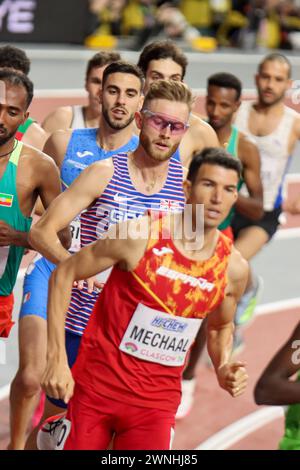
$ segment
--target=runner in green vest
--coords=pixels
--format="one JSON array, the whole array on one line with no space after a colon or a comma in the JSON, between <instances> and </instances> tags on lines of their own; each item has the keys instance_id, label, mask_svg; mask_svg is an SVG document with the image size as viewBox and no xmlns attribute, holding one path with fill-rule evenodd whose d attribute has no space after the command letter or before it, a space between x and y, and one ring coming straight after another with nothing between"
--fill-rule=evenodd
<instances>
[{"instance_id":1,"label":"runner in green vest","mask_svg":"<svg viewBox=\"0 0 300 470\"><path fill-rule=\"evenodd\" d=\"M284 435L279 444L279 450L300 450L300 321L288 340L276 354L266 368L257 383L254 394L256 403L260 405L288 405L285 417L285 428ZM291 382L290 378L296 373L298 373L297 380Z\"/></svg>"},{"instance_id":2,"label":"runner in green vest","mask_svg":"<svg viewBox=\"0 0 300 470\"><path fill-rule=\"evenodd\" d=\"M33 96L33 84L25 75L10 69L1 69L0 74L0 337L8 337L12 324L13 296L12 292L16 281L17 274L25 247L29 247L27 237L31 222L31 214L37 198L39 195L46 208L60 192L60 183L58 170L53 160L49 157L37 150L20 142L15 138L19 125L24 124L28 116L27 110Z\"/></svg>"},{"instance_id":3,"label":"runner in green vest","mask_svg":"<svg viewBox=\"0 0 300 470\"><path fill-rule=\"evenodd\" d=\"M30 69L30 61L24 50L10 45L6 45L1 47L0 48L0 68L9 68L23 73L28 76ZM20 125L16 134L16 139L21 140L26 144L31 145L41 151L48 136L47 134L35 120L29 117L24 123Z\"/></svg>"},{"instance_id":4,"label":"runner in green vest","mask_svg":"<svg viewBox=\"0 0 300 470\"><path fill-rule=\"evenodd\" d=\"M249 195L245 196L240 194L236 206L239 212L254 220L259 220L263 214L263 194L262 185L260 177L260 157L256 146L243 134L239 132L233 124L234 115L240 104L240 99L242 87L240 80L232 74L226 73L218 73L208 78L208 82L206 102L206 110L209 123L215 131L222 146L226 148L230 153L241 161L243 165L243 181L240 182L239 189L240 189L244 181ZM230 223L235 211L232 211L219 228L229 236L233 238L232 232L230 228Z\"/></svg>"}]
</instances>

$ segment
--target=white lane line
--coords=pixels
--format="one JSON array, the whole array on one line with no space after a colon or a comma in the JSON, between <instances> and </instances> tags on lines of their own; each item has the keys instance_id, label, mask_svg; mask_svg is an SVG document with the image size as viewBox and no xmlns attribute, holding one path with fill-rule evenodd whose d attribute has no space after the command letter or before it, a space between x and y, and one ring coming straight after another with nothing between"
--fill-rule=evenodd
<instances>
[{"instance_id":1,"label":"white lane line","mask_svg":"<svg viewBox=\"0 0 300 470\"><path fill-rule=\"evenodd\" d=\"M261 409L250 414L223 429L199 445L193 450L226 450L250 434L278 418L284 417L284 411L282 407L276 407L270 407Z\"/></svg>"},{"instance_id":2,"label":"white lane line","mask_svg":"<svg viewBox=\"0 0 300 470\"><path fill-rule=\"evenodd\" d=\"M286 240L300 237L300 227L295 227L293 228L285 229L281 229L276 232L274 236L274 240Z\"/></svg>"},{"instance_id":3,"label":"white lane line","mask_svg":"<svg viewBox=\"0 0 300 470\"><path fill-rule=\"evenodd\" d=\"M87 92L83 89L37 89L34 94L34 98L83 98L87 97Z\"/></svg>"},{"instance_id":4,"label":"white lane line","mask_svg":"<svg viewBox=\"0 0 300 470\"><path fill-rule=\"evenodd\" d=\"M10 390L10 384L8 384L0 388L0 401L4 400L5 399L9 396Z\"/></svg>"},{"instance_id":5,"label":"white lane line","mask_svg":"<svg viewBox=\"0 0 300 470\"><path fill-rule=\"evenodd\" d=\"M284 310L288 310L298 308L300 308L300 296L299 298L295 298L282 300L259 305L258 306L255 311L255 315L260 315L258 316L269 314L277 313Z\"/></svg>"}]
</instances>

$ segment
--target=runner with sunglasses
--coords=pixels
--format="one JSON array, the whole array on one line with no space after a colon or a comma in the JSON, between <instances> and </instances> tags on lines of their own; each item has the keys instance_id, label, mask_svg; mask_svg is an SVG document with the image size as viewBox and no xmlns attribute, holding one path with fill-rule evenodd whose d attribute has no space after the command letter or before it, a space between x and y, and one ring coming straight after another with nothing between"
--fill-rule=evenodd
<instances>
[{"instance_id":1,"label":"runner with sunglasses","mask_svg":"<svg viewBox=\"0 0 300 470\"><path fill-rule=\"evenodd\" d=\"M183 167L173 156L187 128L187 124L192 102L191 92L187 86L179 82L158 81L151 86L145 98L143 111L135 113L136 123L140 131L139 145L134 152L121 152L106 160L89 166L55 202L34 227L30 238L34 247L47 258L55 263L59 262L70 256L58 241L57 234L60 230L60 225L68 224L78 214L88 207L90 208L81 214L81 247L101 238L112 224L141 216L149 209L160 211L173 211L182 210L184 206L183 179ZM99 293L85 287L81 290L74 288L66 317L66 325L67 337L72 337L72 342L77 344L72 349L70 358L74 364L81 338ZM116 117L122 112L121 102L115 112ZM63 401L56 401L57 406L64 407ZM111 92L117 93L116 87L112 87Z\"/></svg>"}]
</instances>

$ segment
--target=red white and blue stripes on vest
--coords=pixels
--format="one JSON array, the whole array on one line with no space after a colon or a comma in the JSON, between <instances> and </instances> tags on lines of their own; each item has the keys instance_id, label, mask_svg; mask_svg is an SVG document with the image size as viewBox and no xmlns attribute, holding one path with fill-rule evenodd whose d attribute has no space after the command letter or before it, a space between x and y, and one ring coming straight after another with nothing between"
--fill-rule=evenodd
<instances>
[{"instance_id":1,"label":"red white and blue stripes on vest","mask_svg":"<svg viewBox=\"0 0 300 470\"><path fill-rule=\"evenodd\" d=\"M163 187L158 193L151 195L145 195L136 190L131 180L128 169L128 155L125 153L120 153L112 157L114 168L113 176L102 194L95 202L93 206L81 214L81 246L83 247L99 239L109 228L112 225L128 219L133 219L142 216L147 210L168 211L181 211L184 207L183 178L183 169L175 154L170 159L167 178ZM88 293L86 286L81 290L73 287L71 300L66 318L66 329L71 332L78 335L82 335L88 322L89 318L99 294L95 292Z\"/></svg>"}]
</instances>

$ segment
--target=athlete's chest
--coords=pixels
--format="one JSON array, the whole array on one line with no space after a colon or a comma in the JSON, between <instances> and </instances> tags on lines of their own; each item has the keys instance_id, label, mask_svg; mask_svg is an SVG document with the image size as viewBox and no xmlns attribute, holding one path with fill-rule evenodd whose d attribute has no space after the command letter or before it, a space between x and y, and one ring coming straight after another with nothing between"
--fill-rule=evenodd
<instances>
[{"instance_id":1,"label":"athlete's chest","mask_svg":"<svg viewBox=\"0 0 300 470\"><path fill-rule=\"evenodd\" d=\"M166 311L176 316L202 318L213 309L215 308L224 295L227 262L222 262L218 256L214 256L206 262L198 263L182 259L171 245L166 243L155 246L147 251L146 255L143 260L135 270L134 274L139 285L138 289L143 290L139 293L145 295L152 308L158 298L166 307Z\"/></svg>"}]
</instances>

